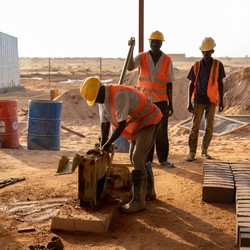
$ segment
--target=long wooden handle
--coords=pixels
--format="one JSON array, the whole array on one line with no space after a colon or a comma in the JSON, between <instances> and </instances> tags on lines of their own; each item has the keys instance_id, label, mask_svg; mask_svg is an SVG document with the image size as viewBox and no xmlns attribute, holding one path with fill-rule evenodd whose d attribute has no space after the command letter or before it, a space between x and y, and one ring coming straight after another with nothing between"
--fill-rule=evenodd
<instances>
[{"instance_id":1,"label":"long wooden handle","mask_svg":"<svg viewBox=\"0 0 250 250\"><path fill-rule=\"evenodd\" d=\"M123 82L128 66L134 47L134 44L131 44L128 52L127 57L124 63L122 71L120 77L118 84L120 85L124 83ZM132 37L131 39L136 39Z\"/></svg>"}]
</instances>

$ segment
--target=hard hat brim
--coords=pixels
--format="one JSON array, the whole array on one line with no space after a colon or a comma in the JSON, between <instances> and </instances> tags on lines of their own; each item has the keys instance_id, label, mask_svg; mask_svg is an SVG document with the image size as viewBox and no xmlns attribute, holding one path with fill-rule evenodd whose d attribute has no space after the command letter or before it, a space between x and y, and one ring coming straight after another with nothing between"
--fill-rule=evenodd
<instances>
[{"instance_id":1,"label":"hard hat brim","mask_svg":"<svg viewBox=\"0 0 250 250\"><path fill-rule=\"evenodd\" d=\"M88 106L93 106L95 103L96 97L95 100L91 101L86 100L88 101L87 102Z\"/></svg>"}]
</instances>

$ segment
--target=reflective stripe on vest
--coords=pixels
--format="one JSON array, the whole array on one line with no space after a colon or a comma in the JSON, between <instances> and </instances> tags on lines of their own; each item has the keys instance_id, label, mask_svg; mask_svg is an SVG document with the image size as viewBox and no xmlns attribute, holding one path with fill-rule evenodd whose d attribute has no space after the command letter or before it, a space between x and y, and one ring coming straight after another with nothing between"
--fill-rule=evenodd
<instances>
[{"instance_id":1,"label":"reflective stripe on vest","mask_svg":"<svg viewBox=\"0 0 250 250\"><path fill-rule=\"evenodd\" d=\"M160 122L161 118L162 118L162 114L158 108L157 107L157 106L152 103L142 94L132 87L123 85L121 85L123 86L110 84L109 86L110 96L110 101L111 109L114 120L116 124L113 124L116 128L118 123L117 120L115 110L115 97L118 91L132 91L137 93L140 100L138 107L136 107L134 112L133 114L129 114L129 116L126 121L126 126L122 134L125 138L134 140L137 138L139 130L143 128L144 127Z\"/></svg>"},{"instance_id":2,"label":"reflective stripe on vest","mask_svg":"<svg viewBox=\"0 0 250 250\"><path fill-rule=\"evenodd\" d=\"M167 77L167 73L169 69L170 66L171 58L165 54L163 60L160 66L160 69L154 81L152 82L150 78L149 61L149 52L144 52L142 53L141 54L141 63L140 68L139 79L137 83L137 89L147 97L151 95L152 96L152 100L153 102L166 101L168 100L168 95L167 97L166 89L168 81Z\"/></svg>"},{"instance_id":3,"label":"reflective stripe on vest","mask_svg":"<svg viewBox=\"0 0 250 250\"><path fill-rule=\"evenodd\" d=\"M218 60L214 59L213 60L212 67L211 67L208 84L207 89L207 95L210 101L215 104L218 104L219 100L218 82L219 72L219 66L220 62ZM192 99L194 99L194 96L196 92L196 85L200 69L201 60L197 62L196 62L193 67L194 67L195 80L194 83L194 90L192 95Z\"/></svg>"}]
</instances>

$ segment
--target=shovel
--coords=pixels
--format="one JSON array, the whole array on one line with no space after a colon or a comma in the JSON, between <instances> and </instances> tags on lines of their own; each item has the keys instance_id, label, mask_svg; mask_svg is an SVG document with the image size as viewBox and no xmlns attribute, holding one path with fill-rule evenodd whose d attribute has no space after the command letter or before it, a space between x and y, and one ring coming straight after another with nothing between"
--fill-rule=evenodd
<instances>
[{"instance_id":1,"label":"shovel","mask_svg":"<svg viewBox=\"0 0 250 250\"><path fill-rule=\"evenodd\" d=\"M65 156L61 156L63 157L59 160L58 167L56 174L57 175L72 174L80 163L81 161L81 156L78 154L76 154L74 158L69 158Z\"/></svg>"}]
</instances>

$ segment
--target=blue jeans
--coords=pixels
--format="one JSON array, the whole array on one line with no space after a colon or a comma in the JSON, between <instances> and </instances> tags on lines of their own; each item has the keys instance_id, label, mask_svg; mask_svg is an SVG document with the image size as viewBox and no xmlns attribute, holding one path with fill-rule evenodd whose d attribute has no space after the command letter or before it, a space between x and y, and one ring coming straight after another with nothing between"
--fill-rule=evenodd
<instances>
[{"instance_id":1,"label":"blue jeans","mask_svg":"<svg viewBox=\"0 0 250 250\"><path fill-rule=\"evenodd\" d=\"M209 105L199 104L194 104L194 111L192 121L192 127L189 136L189 146L190 152L197 154L196 153L198 141L199 131L204 111L205 113L205 132L203 137L202 144L201 148L203 153L207 153L207 150L211 141L213 134L214 120L215 114L216 104L210 103Z\"/></svg>"}]
</instances>

